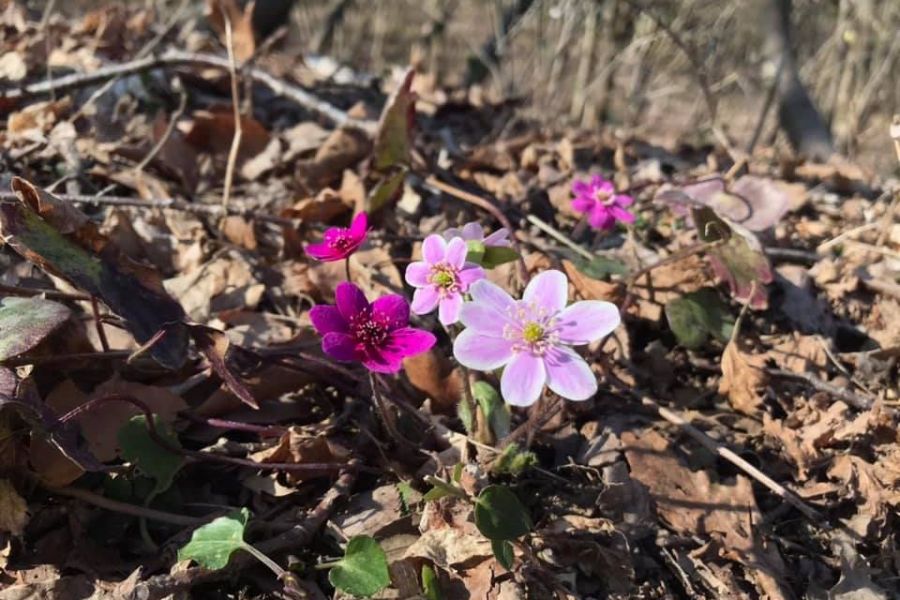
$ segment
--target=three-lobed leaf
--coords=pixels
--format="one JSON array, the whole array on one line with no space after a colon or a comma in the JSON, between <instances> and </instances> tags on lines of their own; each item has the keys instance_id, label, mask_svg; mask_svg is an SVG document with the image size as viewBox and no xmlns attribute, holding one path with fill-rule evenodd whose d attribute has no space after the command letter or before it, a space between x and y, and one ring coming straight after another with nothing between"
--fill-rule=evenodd
<instances>
[{"instance_id":1,"label":"three-lobed leaf","mask_svg":"<svg viewBox=\"0 0 900 600\"><path fill-rule=\"evenodd\" d=\"M193 532L191 539L178 553L178 560L193 560L207 569L217 570L225 567L234 551L245 548L245 543L243 539L245 527L249 517L249 511L245 507L239 511L218 518L200 527Z\"/></svg>"},{"instance_id":2,"label":"three-lobed leaf","mask_svg":"<svg viewBox=\"0 0 900 600\"><path fill-rule=\"evenodd\" d=\"M671 329L679 343L687 349L699 349L711 336L725 343L730 337L734 321L727 306L713 288L703 288L669 301L665 307L665 313Z\"/></svg>"},{"instance_id":3,"label":"three-lobed leaf","mask_svg":"<svg viewBox=\"0 0 900 600\"><path fill-rule=\"evenodd\" d=\"M183 457L157 443L151 436L147 426L147 421L145 415L137 415L128 420L120 429L117 436L122 458L134 464L141 473L155 480L155 493L163 492L170 487L176 474L184 464ZM159 417L154 416L154 422L157 435L171 446L179 448L180 444L177 437Z\"/></svg>"},{"instance_id":4,"label":"three-lobed leaf","mask_svg":"<svg viewBox=\"0 0 900 600\"><path fill-rule=\"evenodd\" d=\"M329 580L334 587L344 592L361 597L369 597L386 588L391 582L386 555L375 539L368 536L357 536L349 540L346 548L344 557L329 571Z\"/></svg>"},{"instance_id":5,"label":"three-lobed leaf","mask_svg":"<svg viewBox=\"0 0 900 600\"><path fill-rule=\"evenodd\" d=\"M513 492L507 486L493 485L487 487L480 493L475 502L475 524L479 531L490 540L510 540L515 539L529 532L532 526L531 519L527 511Z\"/></svg>"},{"instance_id":6,"label":"three-lobed leaf","mask_svg":"<svg viewBox=\"0 0 900 600\"><path fill-rule=\"evenodd\" d=\"M514 549L512 544L507 540L491 540L491 545L492 551L498 563L506 569L511 570L514 563Z\"/></svg>"}]
</instances>

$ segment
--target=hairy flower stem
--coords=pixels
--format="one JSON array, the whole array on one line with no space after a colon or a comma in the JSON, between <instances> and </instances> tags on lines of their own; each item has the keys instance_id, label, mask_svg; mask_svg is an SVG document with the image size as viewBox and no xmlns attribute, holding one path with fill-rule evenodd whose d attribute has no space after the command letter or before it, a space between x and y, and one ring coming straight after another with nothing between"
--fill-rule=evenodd
<instances>
[{"instance_id":1,"label":"hairy flower stem","mask_svg":"<svg viewBox=\"0 0 900 600\"><path fill-rule=\"evenodd\" d=\"M348 282L352 282L350 264L350 257L348 256L345 260L345 273L346 279Z\"/></svg>"},{"instance_id":2,"label":"hairy flower stem","mask_svg":"<svg viewBox=\"0 0 900 600\"><path fill-rule=\"evenodd\" d=\"M473 418L474 432L468 432L470 434L475 433L481 442L490 444L494 441L492 439L482 440L484 428L484 416L480 410L480 406L475 402L471 386L470 373L468 368L456 361L460 369L462 382L463 396L461 400L465 405L467 411ZM459 330L456 326L444 326L445 330L450 338L452 344L455 340ZM488 430L487 438L493 437Z\"/></svg>"}]
</instances>

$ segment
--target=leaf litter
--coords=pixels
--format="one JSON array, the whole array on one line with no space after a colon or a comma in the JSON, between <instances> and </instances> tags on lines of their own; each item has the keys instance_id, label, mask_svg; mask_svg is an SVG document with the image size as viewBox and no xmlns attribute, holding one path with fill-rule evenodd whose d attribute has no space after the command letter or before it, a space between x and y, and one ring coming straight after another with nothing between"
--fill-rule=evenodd
<instances>
[{"instance_id":1,"label":"leaf litter","mask_svg":"<svg viewBox=\"0 0 900 600\"><path fill-rule=\"evenodd\" d=\"M0 364L0 597L155 598L192 590L200 597L265 597L273 592L447 598L887 598L899 595L895 532L900 497L900 443L897 426L898 226L885 216L892 184L848 166L803 164L791 169L756 158L736 177L709 167L728 159L714 148L711 162L589 132L562 132L531 124L517 134L502 107L465 90L444 91L413 69L402 69L373 90L348 86L335 98L326 79L254 33L254 3L206 2L206 25L183 30L193 52L218 52L231 37L238 65L278 74L244 87L234 185L228 209L219 202L235 128L227 71L182 60L172 73L125 74L93 101L101 81L65 88L51 100L0 92L7 127L0 139L11 172L0 202L3 241ZM311 306L334 303L345 264L312 261L303 248L364 209L370 215L368 240L345 267L367 297L411 293L402 276L426 236L475 221L491 232L509 223L522 260L491 269L490 280L515 293L538 271L558 268L572 282L569 298L616 303L624 325L585 351L600 388L587 403L542 401L527 409L497 405L494 376L478 378L452 360L450 336L431 315L414 316L410 325L436 333L434 349L408 359L389 386L323 354L309 318ZM49 21L70 47L49 61L81 71L128 61L164 26L148 10L107 6L71 22ZM586 236L570 206L572 182L607 175L634 199L635 225ZM48 76L33 50L6 40L0 75L8 82L38 82ZM47 34L14 2L1 15L12 38ZM280 581L241 551L251 544L290 570ZM821 182L832 182L839 208L823 196ZM521 470L497 469L522 451ZM744 464L709 449L731 448ZM185 88L192 94L185 110L177 109ZM667 176L662 162L686 167Z\"/></svg>"}]
</instances>

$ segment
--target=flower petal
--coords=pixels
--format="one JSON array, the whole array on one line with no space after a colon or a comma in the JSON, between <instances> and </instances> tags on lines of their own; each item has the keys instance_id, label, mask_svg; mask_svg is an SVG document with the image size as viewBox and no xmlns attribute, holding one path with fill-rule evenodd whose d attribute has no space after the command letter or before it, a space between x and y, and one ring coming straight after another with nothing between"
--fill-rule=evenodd
<instances>
[{"instance_id":1,"label":"flower petal","mask_svg":"<svg viewBox=\"0 0 900 600\"><path fill-rule=\"evenodd\" d=\"M504 290L486 279L481 279L470 286L468 291L472 298L473 302L486 305L502 314L506 314L515 307L515 302L509 294Z\"/></svg>"},{"instance_id":2,"label":"flower petal","mask_svg":"<svg viewBox=\"0 0 900 600\"><path fill-rule=\"evenodd\" d=\"M438 263L443 261L446 253L446 242L439 234L431 234L424 239L422 250L423 256L426 262L430 264Z\"/></svg>"},{"instance_id":3,"label":"flower petal","mask_svg":"<svg viewBox=\"0 0 900 600\"><path fill-rule=\"evenodd\" d=\"M357 240L361 240L365 238L367 234L368 220L366 212L361 212L352 220L349 230L350 235Z\"/></svg>"},{"instance_id":4,"label":"flower petal","mask_svg":"<svg viewBox=\"0 0 900 600\"><path fill-rule=\"evenodd\" d=\"M596 200L584 197L577 197L572 200L571 206L573 210L579 213L586 213L592 211L597 204L598 204Z\"/></svg>"},{"instance_id":5,"label":"flower petal","mask_svg":"<svg viewBox=\"0 0 900 600\"><path fill-rule=\"evenodd\" d=\"M413 299L410 307L412 312L419 315L427 314L433 311L437 305L440 298L438 291L434 286L429 286L416 289L413 295Z\"/></svg>"},{"instance_id":6,"label":"flower petal","mask_svg":"<svg viewBox=\"0 0 900 600\"><path fill-rule=\"evenodd\" d=\"M513 358L512 342L501 337L487 337L474 329L466 329L458 335L453 345L453 354L462 365L475 370L484 371L491 371L504 365Z\"/></svg>"},{"instance_id":7,"label":"flower petal","mask_svg":"<svg viewBox=\"0 0 900 600\"><path fill-rule=\"evenodd\" d=\"M334 332L343 333L347 333L348 330L346 321L335 306L325 305L316 305L310 310L309 317L314 327L319 335L323 335Z\"/></svg>"},{"instance_id":8,"label":"flower petal","mask_svg":"<svg viewBox=\"0 0 900 600\"><path fill-rule=\"evenodd\" d=\"M402 367L402 357L397 354L388 351L386 352L381 349L373 348L367 348L361 361L363 365L371 371L381 373L396 373L400 371Z\"/></svg>"},{"instance_id":9,"label":"flower petal","mask_svg":"<svg viewBox=\"0 0 900 600\"><path fill-rule=\"evenodd\" d=\"M464 225L462 229L461 236L464 240L469 241L473 240L480 241L484 239L484 231L482 226L477 222L471 222Z\"/></svg>"},{"instance_id":10,"label":"flower petal","mask_svg":"<svg viewBox=\"0 0 900 600\"><path fill-rule=\"evenodd\" d=\"M308 244L304 249L306 254L318 260L325 262L340 260L343 256L326 243L315 243L313 244Z\"/></svg>"},{"instance_id":11,"label":"flower petal","mask_svg":"<svg viewBox=\"0 0 900 600\"><path fill-rule=\"evenodd\" d=\"M543 360L547 374L547 385L553 392L566 399L576 401L582 401L591 398L596 392L598 388L597 379L583 358L571 349L564 346L557 346L545 354Z\"/></svg>"},{"instance_id":12,"label":"flower petal","mask_svg":"<svg viewBox=\"0 0 900 600\"><path fill-rule=\"evenodd\" d=\"M595 207L591 212L588 219L591 226L596 229L600 229L604 230L611 229L615 223L615 219L609 211L608 207L598 202Z\"/></svg>"},{"instance_id":13,"label":"flower petal","mask_svg":"<svg viewBox=\"0 0 900 600\"><path fill-rule=\"evenodd\" d=\"M501 228L484 238L483 242L485 246L494 246L507 247L511 245L509 238L509 230L505 228Z\"/></svg>"},{"instance_id":14,"label":"flower petal","mask_svg":"<svg viewBox=\"0 0 900 600\"><path fill-rule=\"evenodd\" d=\"M529 406L539 399L546 380L546 370L542 359L533 355L529 352L520 352L514 356L504 369L501 379L501 393L506 402L515 406Z\"/></svg>"},{"instance_id":15,"label":"flower petal","mask_svg":"<svg viewBox=\"0 0 900 600\"><path fill-rule=\"evenodd\" d=\"M442 234L442 236L447 242L455 237L461 237L463 236L461 228L457 228L447 228Z\"/></svg>"},{"instance_id":16,"label":"flower petal","mask_svg":"<svg viewBox=\"0 0 900 600\"><path fill-rule=\"evenodd\" d=\"M557 270L547 270L540 273L531 280L524 291L523 298L526 302L531 302L553 314L563 309L566 305L568 294L568 281L564 273Z\"/></svg>"},{"instance_id":17,"label":"flower petal","mask_svg":"<svg viewBox=\"0 0 900 600\"><path fill-rule=\"evenodd\" d=\"M460 283L462 283L463 290L467 290L470 285L476 281L483 279L485 276L485 272L483 268L472 263L469 263L459 271L458 276Z\"/></svg>"},{"instance_id":18,"label":"flower petal","mask_svg":"<svg viewBox=\"0 0 900 600\"><path fill-rule=\"evenodd\" d=\"M496 337L503 337L505 327L512 324L511 319L505 314L498 311L494 308L483 303L471 302L466 302L462 307L458 318L465 327L474 331L483 336Z\"/></svg>"},{"instance_id":19,"label":"flower petal","mask_svg":"<svg viewBox=\"0 0 900 600\"><path fill-rule=\"evenodd\" d=\"M591 196L593 193L593 187L591 182L581 180L577 180L572 183L572 187L571 187L573 195L584 196Z\"/></svg>"},{"instance_id":20,"label":"flower petal","mask_svg":"<svg viewBox=\"0 0 900 600\"><path fill-rule=\"evenodd\" d=\"M322 342L322 349L324 353L337 360L342 361L352 361L359 360L360 354L357 348L357 344L351 336L342 333L332 332L324 335Z\"/></svg>"},{"instance_id":21,"label":"flower petal","mask_svg":"<svg viewBox=\"0 0 900 600\"><path fill-rule=\"evenodd\" d=\"M450 265L457 268L461 268L464 264L468 249L466 241L462 238L453 238L447 245L444 260Z\"/></svg>"},{"instance_id":22,"label":"flower petal","mask_svg":"<svg viewBox=\"0 0 900 600\"><path fill-rule=\"evenodd\" d=\"M337 307L343 317L348 320L355 315L368 309L369 304L365 296L360 288L353 284L348 282L342 282L337 286L335 294L336 302Z\"/></svg>"},{"instance_id":23,"label":"flower petal","mask_svg":"<svg viewBox=\"0 0 900 600\"><path fill-rule=\"evenodd\" d=\"M439 321L444 325L452 325L458 321L460 308L462 307L463 303L462 295L458 293L454 293L441 299L439 303Z\"/></svg>"},{"instance_id":24,"label":"flower petal","mask_svg":"<svg viewBox=\"0 0 900 600\"><path fill-rule=\"evenodd\" d=\"M621 317L618 308L613 303L602 301L579 301L566 308L557 315L558 329L559 338L562 343L570 345L580 345L587 344L610 333L618 327L621 321Z\"/></svg>"},{"instance_id":25,"label":"flower petal","mask_svg":"<svg viewBox=\"0 0 900 600\"><path fill-rule=\"evenodd\" d=\"M384 296L375 300L372 304L373 313L381 316L390 323L390 327L394 329L408 326L410 309L407 300L402 296L393 294Z\"/></svg>"},{"instance_id":26,"label":"flower petal","mask_svg":"<svg viewBox=\"0 0 900 600\"><path fill-rule=\"evenodd\" d=\"M634 201L633 197L629 195L625 194L616 194L613 199L615 204L621 207L626 207L631 205Z\"/></svg>"},{"instance_id":27,"label":"flower petal","mask_svg":"<svg viewBox=\"0 0 900 600\"><path fill-rule=\"evenodd\" d=\"M405 278L406 282L415 287L423 287L429 284L428 278L430 273L430 268L428 264L423 261L417 261L409 264L407 267L405 274Z\"/></svg>"},{"instance_id":28,"label":"flower petal","mask_svg":"<svg viewBox=\"0 0 900 600\"><path fill-rule=\"evenodd\" d=\"M612 217L617 220L626 223L633 223L635 220L635 215L621 207L617 206L609 206L609 212Z\"/></svg>"},{"instance_id":29,"label":"flower petal","mask_svg":"<svg viewBox=\"0 0 900 600\"><path fill-rule=\"evenodd\" d=\"M431 333L424 330L409 327L405 327L393 331L387 341L387 346L392 353L398 354L402 357L408 357L416 355L426 351L433 347L437 341L435 336Z\"/></svg>"}]
</instances>

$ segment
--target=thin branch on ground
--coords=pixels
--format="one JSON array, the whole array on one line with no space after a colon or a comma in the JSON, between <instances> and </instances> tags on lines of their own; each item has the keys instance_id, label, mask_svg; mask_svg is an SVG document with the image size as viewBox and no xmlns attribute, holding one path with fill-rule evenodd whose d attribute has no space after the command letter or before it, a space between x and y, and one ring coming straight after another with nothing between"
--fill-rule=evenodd
<instances>
[{"instance_id":1,"label":"thin branch on ground","mask_svg":"<svg viewBox=\"0 0 900 600\"><path fill-rule=\"evenodd\" d=\"M777 377L799 380L805 382L816 390L823 392L835 397L860 410L868 410L874 405L874 400L856 394L845 389L831 384L820 379L809 373L797 373L782 369L767 369L766 372Z\"/></svg>"},{"instance_id":2,"label":"thin branch on ground","mask_svg":"<svg viewBox=\"0 0 900 600\"><path fill-rule=\"evenodd\" d=\"M38 82L17 87L0 90L0 98L7 100L19 100L47 95L52 91L62 92L94 85L112 78L141 73L159 68L194 64L228 70L230 65L228 59L213 54L188 52L171 48L159 56L150 56L119 64L103 67L89 73L78 73L60 77L50 82ZM245 71L246 76L267 86L277 96L285 98L314 113L338 127L356 128L370 135L375 132L378 124L374 121L351 118L346 112L319 98L298 86L289 83L258 68L250 68Z\"/></svg>"},{"instance_id":3,"label":"thin branch on ground","mask_svg":"<svg viewBox=\"0 0 900 600\"><path fill-rule=\"evenodd\" d=\"M230 88L232 100L234 127L233 139L228 153L222 199L222 206L227 210L234 177L234 173L242 136L242 129L240 109L240 98L238 86L238 79L233 39L232 24L227 11L222 10L225 25L226 45L229 64Z\"/></svg>"},{"instance_id":4,"label":"thin branch on ground","mask_svg":"<svg viewBox=\"0 0 900 600\"><path fill-rule=\"evenodd\" d=\"M232 216L240 216L250 220L266 222L288 227L296 227L303 221L274 216L262 213L259 208L245 209L230 207L224 207L218 204L206 204L192 203L172 198L154 198L146 199L118 196L101 196L66 194L53 194L59 199L78 204L83 204L113 206L126 206L139 208L162 209L174 210L213 217ZM0 191L0 201L17 199L16 195L12 192Z\"/></svg>"}]
</instances>

